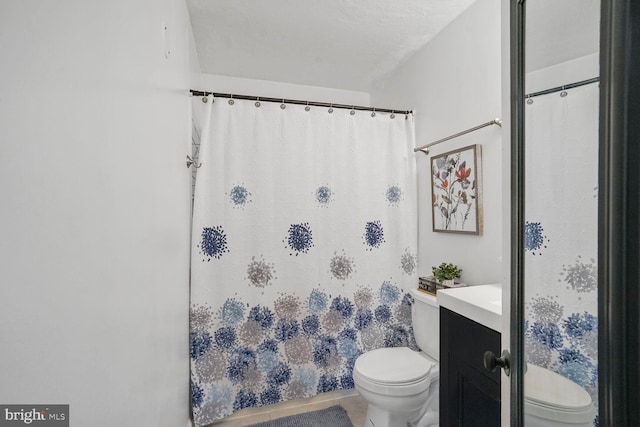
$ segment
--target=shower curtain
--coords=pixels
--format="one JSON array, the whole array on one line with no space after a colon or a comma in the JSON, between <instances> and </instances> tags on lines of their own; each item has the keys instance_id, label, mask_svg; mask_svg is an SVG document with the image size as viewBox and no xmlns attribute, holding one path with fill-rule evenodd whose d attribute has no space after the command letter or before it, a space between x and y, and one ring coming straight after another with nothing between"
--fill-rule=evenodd
<instances>
[{"instance_id":1,"label":"shower curtain","mask_svg":"<svg viewBox=\"0 0 640 427\"><path fill-rule=\"evenodd\" d=\"M572 89L564 98L557 93L534 98L533 104L525 105L526 123L526 134L525 267L525 350L527 362L555 371L582 386L591 396L596 407L598 402L597 379L597 260L598 103L598 86L594 84Z\"/></svg>"},{"instance_id":2,"label":"shower curtain","mask_svg":"<svg viewBox=\"0 0 640 427\"><path fill-rule=\"evenodd\" d=\"M191 288L191 401L195 425L206 425L243 408L257 407L340 389L353 388L352 370L356 358L364 351L386 346L416 346L412 332L409 288L416 286L417 207L413 117L385 114L263 102L217 99L206 104L194 201Z\"/></svg>"}]
</instances>

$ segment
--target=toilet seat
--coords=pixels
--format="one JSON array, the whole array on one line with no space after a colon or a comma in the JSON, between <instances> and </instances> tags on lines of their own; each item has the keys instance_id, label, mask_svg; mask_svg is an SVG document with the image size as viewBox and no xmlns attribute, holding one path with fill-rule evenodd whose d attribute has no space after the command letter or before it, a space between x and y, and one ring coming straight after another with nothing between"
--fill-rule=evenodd
<instances>
[{"instance_id":1,"label":"toilet seat","mask_svg":"<svg viewBox=\"0 0 640 427\"><path fill-rule=\"evenodd\" d=\"M552 371L538 366L528 364L524 382L525 394L525 414L531 415L541 419L572 423L587 423L592 421L595 415L595 410L590 396L582 387L570 380Z\"/></svg>"},{"instance_id":2,"label":"toilet seat","mask_svg":"<svg viewBox=\"0 0 640 427\"><path fill-rule=\"evenodd\" d=\"M354 381L360 386L372 392L393 396L407 396L417 394L426 390L437 375L437 363L423 354L413 351L406 347L397 347L393 348L383 348L374 350L361 355L356 361L353 372Z\"/></svg>"}]
</instances>

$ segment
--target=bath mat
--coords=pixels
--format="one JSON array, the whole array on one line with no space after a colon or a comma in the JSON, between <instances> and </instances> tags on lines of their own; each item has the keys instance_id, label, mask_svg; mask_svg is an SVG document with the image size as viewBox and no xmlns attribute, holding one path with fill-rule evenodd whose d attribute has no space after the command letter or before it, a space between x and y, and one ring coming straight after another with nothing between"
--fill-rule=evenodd
<instances>
[{"instance_id":1,"label":"bath mat","mask_svg":"<svg viewBox=\"0 0 640 427\"><path fill-rule=\"evenodd\" d=\"M353 427L345 409L338 405L336 405L325 409L288 416L265 422L254 424L246 427L324 427L328 426L335 427Z\"/></svg>"}]
</instances>

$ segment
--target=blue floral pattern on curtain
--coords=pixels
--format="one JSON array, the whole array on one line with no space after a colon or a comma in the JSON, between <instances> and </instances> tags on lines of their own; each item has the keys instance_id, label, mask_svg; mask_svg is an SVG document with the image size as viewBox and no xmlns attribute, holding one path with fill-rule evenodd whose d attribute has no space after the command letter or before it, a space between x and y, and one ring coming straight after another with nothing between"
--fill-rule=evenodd
<instances>
[{"instance_id":1,"label":"blue floral pattern on curtain","mask_svg":"<svg viewBox=\"0 0 640 427\"><path fill-rule=\"evenodd\" d=\"M237 101L232 105L218 99L207 107L203 128L194 206L190 333L191 379L191 400L195 425L204 426L244 408L263 406L334 390L354 388L352 372L356 358L365 351L392 346L416 347L411 324L411 298L407 291L416 284L417 216L413 122L411 118L349 113L337 109L331 114L321 107L306 111L302 105L282 109L276 104L264 103L258 108L251 102Z\"/></svg>"}]
</instances>

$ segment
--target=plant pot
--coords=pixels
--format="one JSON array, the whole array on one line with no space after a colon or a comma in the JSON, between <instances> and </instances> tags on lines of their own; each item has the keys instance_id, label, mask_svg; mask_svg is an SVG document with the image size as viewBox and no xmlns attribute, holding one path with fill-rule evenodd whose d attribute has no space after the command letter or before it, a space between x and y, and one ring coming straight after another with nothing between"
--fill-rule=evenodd
<instances>
[{"instance_id":1,"label":"plant pot","mask_svg":"<svg viewBox=\"0 0 640 427\"><path fill-rule=\"evenodd\" d=\"M442 285L445 287L452 287L454 284L454 279L446 279L442 281Z\"/></svg>"}]
</instances>

